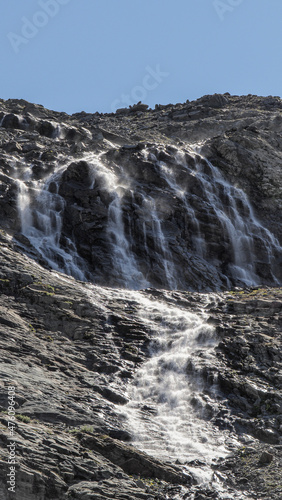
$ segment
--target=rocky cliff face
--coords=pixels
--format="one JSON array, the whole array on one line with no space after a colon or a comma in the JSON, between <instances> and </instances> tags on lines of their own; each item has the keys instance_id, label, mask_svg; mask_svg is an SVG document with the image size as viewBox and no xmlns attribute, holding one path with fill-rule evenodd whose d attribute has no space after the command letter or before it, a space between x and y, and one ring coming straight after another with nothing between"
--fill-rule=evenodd
<instances>
[{"instance_id":1,"label":"rocky cliff face","mask_svg":"<svg viewBox=\"0 0 282 500\"><path fill-rule=\"evenodd\" d=\"M67 266L84 267L84 277L100 284L136 288L153 286L171 289L207 290L224 289L237 285L278 284L281 280L281 220L279 213L281 202L281 103L279 98L233 97L225 95L207 97L182 105L159 107L153 111L138 111L140 106L111 115L89 115L82 113L71 117L20 101L2 103L1 123L2 149L1 153L3 192L1 200L5 228L23 233L28 239L23 244L30 246L30 251L37 251L49 265L83 278L80 272ZM56 239L50 240L51 232Z\"/></svg>"},{"instance_id":2,"label":"rocky cliff face","mask_svg":"<svg viewBox=\"0 0 282 500\"><path fill-rule=\"evenodd\" d=\"M37 500L105 498L135 499L270 498L281 498L281 290L282 223L279 213L281 202L281 99L224 95L206 96L194 102L147 109L142 105L107 115L81 113L71 116L22 101L0 101L0 206L1 210L0 255L0 320L2 356L1 366L1 498ZM16 493L7 489L9 445L16 442ZM9 408L9 387L14 387L15 412Z\"/></svg>"}]
</instances>

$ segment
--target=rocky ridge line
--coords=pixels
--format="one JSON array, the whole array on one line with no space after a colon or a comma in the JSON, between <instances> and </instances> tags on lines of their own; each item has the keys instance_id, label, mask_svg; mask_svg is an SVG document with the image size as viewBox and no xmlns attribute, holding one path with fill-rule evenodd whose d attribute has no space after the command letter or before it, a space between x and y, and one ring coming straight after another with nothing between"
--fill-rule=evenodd
<instances>
[{"instance_id":1,"label":"rocky ridge line","mask_svg":"<svg viewBox=\"0 0 282 500\"><path fill-rule=\"evenodd\" d=\"M152 333L136 314L136 303L123 291L100 287L89 290L89 285L54 272L21 234L17 208L18 187L13 176L15 169L32 164L34 175L40 177L52 171L59 157L75 156L78 161L89 150L101 153L111 148L119 155L129 156L138 152L139 144L163 145L164 149L204 140L204 154L217 165L228 179L241 187L248 193L256 212L267 227L282 241L281 218L281 102L280 98L249 96L207 96L192 103L158 106L153 110L125 110L109 115L79 113L69 117L20 100L1 101L1 147L0 206L2 215L0 237L0 283L1 293L0 316L1 344L1 449L0 496L7 500L7 440L8 436L7 385L16 385L17 494L9 497L18 500L85 500L117 497L121 500L146 499L165 500L179 498L202 500L221 497L213 485L199 486L192 474L183 475L183 464L163 463L142 453L130 445L131 437L115 409L127 403L124 393L138 367L147 359ZM282 417L281 376L281 288L263 286L218 293L221 299L209 308L209 322L215 326L219 340L215 365L201 367L207 395L216 381L219 385L220 395L217 410L209 404L198 410L219 429L227 429L239 438L242 445L227 458L214 464L214 473L221 478L232 499L248 498L254 500L281 498L281 435ZM204 294L149 289L143 294L195 311L200 307ZM205 464L189 464L200 469ZM81 199L86 194L75 190ZM80 175L76 167L72 175Z\"/></svg>"}]
</instances>

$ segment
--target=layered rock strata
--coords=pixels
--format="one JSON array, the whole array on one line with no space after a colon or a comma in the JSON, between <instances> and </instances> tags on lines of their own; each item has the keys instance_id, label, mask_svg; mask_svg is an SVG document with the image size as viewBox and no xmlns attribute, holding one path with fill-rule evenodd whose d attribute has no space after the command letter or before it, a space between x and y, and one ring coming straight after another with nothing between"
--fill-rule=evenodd
<instances>
[{"instance_id":1,"label":"layered rock strata","mask_svg":"<svg viewBox=\"0 0 282 500\"><path fill-rule=\"evenodd\" d=\"M57 113L23 101L1 101L0 118L0 226L0 324L1 362L0 497L6 500L129 499L242 499L281 499L281 437L282 415L281 382L281 259L282 229L280 213L281 203L281 100L275 97L235 96L225 94L204 97L196 101L173 105L124 109L115 114ZM141 451L135 444L133 430L123 416L129 403L128 390L160 341L140 306L156 303L155 322L165 321L156 306L204 316L214 333L214 351L209 358L197 347L197 365L187 358L185 372L187 383L200 381L200 386L189 402L197 418L226 437L227 456L213 461L174 459L163 460ZM8 445L15 441L16 457L16 493L8 490L9 454ZM239 260L231 240L231 227L221 223L224 212L246 244ZM149 421L156 408L143 404L142 418ZM9 410L9 386L15 394L15 414ZM141 288L137 298L130 288ZM171 344L175 341L172 329Z\"/></svg>"}]
</instances>

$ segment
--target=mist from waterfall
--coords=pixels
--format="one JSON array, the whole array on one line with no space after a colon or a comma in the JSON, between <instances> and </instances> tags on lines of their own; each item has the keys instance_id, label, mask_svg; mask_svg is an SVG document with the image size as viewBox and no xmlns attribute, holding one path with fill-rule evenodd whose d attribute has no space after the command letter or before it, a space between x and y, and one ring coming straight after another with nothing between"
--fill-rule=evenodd
<instances>
[{"instance_id":1,"label":"mist from waterfall","mask_svg":"<svg viewBox=\"0 0 282 500\"><path fill-rule=\"evenodd\" d=\"M82 259L78 256L74 242L67 238L64 238L64 249L61 244L62 222L62 218L64 207L64 200L58 193L58 174L56 171L46 182L29 180L27 183L23 180L18 180L19 191L18 198L18 207L20 216L22 233L26 236L38 254L42 256L50 267L56 270L64 272L80 280L85 280L84 267Z\"/></svg>"},{"instance_id":2,"label":"mist from waterfall","mask_svg":"<svg viewBox=\"0 0 282 500\"><path fill-rule=\"evenodd\" d=\"M152 287L151 275L159 276L162 287L168 290L183 289L185 269L179 271L180 256L177 252L177 238L167 216L169 209L163 201L162 194L167 192L179 210L179 219L188 235L189 257L194 253L198 264L203 266L203 275L210 266L221 268L220 257L212 252L214 241L210 241L205 231L207 225L214 224L220 236L229 259L226 269L226 282L231 289L233 279L245 286L260 285L260 277L255 266L257 245L263 249L265 261L273 274L273 282L279 282L274 273L275 253L282 255L282 250L277 240L256 218L245 193L227 182L216 167L191 149L175 150L167 161L162 146L150 151L147 146L141 153L149 166L156 169L163 184L155 192L150 184L135 179L133 169L107 162L104 155L88 154L82 158L89 171L87 191L104 200L105 220L104 233L111 265L108 288L100 287L99 298L101 309L110 317L110 308L106 305L117 300L134 302L136 318L151 334L148 360L136 370L135 377L127 387L128 404L115 410L132 437L134 446L149 454L165 461L180 461L186 471L193 474L196 482L212 483L212 465L214 460L227 455L239 445L230 428L220 429L216 424L216 416L228 419L228 407L221 404L222 399L216 377L216 348L218 344L214 327L208 323L209 304L218 300L215 294L199 297L196 309L179 304L163 291L161 299L155 298L151 291L139 291ZM64 219L67 202L60 189L71 163L58 162L52 174L35 181L31 164L23 177L18 178L18 207L22 233L27 239L36 256L53 269L90 283L79 285L81 291L97 305L97 292L92 290L91 271L79 251L79 238L64 232ZM192 467L195 461L203 461L203 468ZM202 210L200 216L197 207L200 202ZM73 201L74 208L84 210ZM236 498L223 495L219 498Z\"/></svg>"},{"instance_id":3,"label":"mist from waterfall","mask_svg":"<svg viewBox=\"0 0 282 500\"><path fill-rule=\"evenodd\" d=\"M208 240L205 231L208 222L210 229L214 223L221 233L221 245L229 259L224 265L222 272L227 284L231 287L230 279L245 286L258 286L261 282L256 261L256 247L264 256L264 262L271 270L274 285L280 282L275 276L275 255L282 254L282 249L275 237L257 220L245 193L240 189L231 185L223 178L218 169L200 155L189 149L175 151L173 163L162 160L163 150L160 146L152 152L145 148L142 153L145 160L152 162L170 193L179 205L190 235L189 252L193 252L204 266L214 266L220 270L222 266L219 256L213 253L213 236ZM110 281L118 286L137 290L151 286L152 269L156 276L161 274L162 286L168 289L185 289L185 281L179 267L173 238L167 236L169 223L163 215L163 208L157 194L136 182L130 171L121 165L115 168L104 161L104 155L88 154L84 159L87 163L90 173L89 190L94 190L97 181L109 198L106 233L112 262L112 277ZM68 164L59 163L52 175L36 181L32 177L32 166L18 182L19 189L18 206L23 234L28 238L31 244L50 266L82 280L92 279L86 264L80 256L74 238L63 233L63 220L65 209L65 200L59 193L63 174L68 168ZM140 243L135 242L135 233L132 227L134 220L125 201L129 193L138 213L140 237ZM201 199L201 212L196 209ZM143 265L139 264L142 253ZM193 189L198 193L196 199ZM147 245L150 239L151 248ZM155 257L152 262L152 251ZM207 220L203 221L203 213Z\"/></svg>"},{"instance_id":4,"label":"mist from waterfall","mask_svg":"<svg viewBox=\"0 0 282 500\"><path fill-rule=\"evenodd\" d=\"M140 318L155 335L150 348L151 357L136 373L133 383L128 390L127 395L130 403L120 411L125 415L136 446L157 458L186 461L200 459L209 462L217 457L224 456L228 453L225 443L228 433L218 429L209 421L218 411L216 400L218 391L216 381L212 373L208 374L205 370L214 363L215 349L217 343L214 328L206 323L207 315L203 306L201 311L191 312L177 305L150 299L136 294L131 297L138 300ZM208 300L215 300L214 296Z\"/></svg>"}]
</instances>

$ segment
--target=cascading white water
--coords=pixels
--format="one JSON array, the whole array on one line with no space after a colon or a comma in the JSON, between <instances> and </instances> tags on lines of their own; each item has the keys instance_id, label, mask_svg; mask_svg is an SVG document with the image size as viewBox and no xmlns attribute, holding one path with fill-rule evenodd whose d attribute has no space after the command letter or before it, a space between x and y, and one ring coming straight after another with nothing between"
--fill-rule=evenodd
<instances>
[{"instance_id":1,"label":"cascading white water","mask_svg":"<svg viewBox=\"0 0 282 500\"><path fill-rule=\"evenodd\" d=\"M200 257L206 258L206 247L205 234L201 232L200 223L197 219L195 212L187 200L187 191L177 182L175 177L178 165L184 168L189 175L196 176L202 187L203 198L202 203L207 204L209 211L215 215L223 230L223 237L227 237L228 243L232 251L233 259L228 266L230 275L236 280L247 286L256 286L260 284L261 280L257 273L254 263L256 259L255 241L259 240L264 251L266 263L271 267L274 263L274 251L282 255L282 248L277 239L265 228L259 222L254 215L253 210L245 193L239 188L233 186L226 181L216 167L198 153L189 149L189 155L195 159L193 168L187 164L184 152L178 151L175 155L175 163L172 167L162 161L158 161L157 157L151 154L150 158L154 160L159 167L161 174L171 189L182 202L188 217L195 229L193 237L195 250ZM278 279L273 275L274 283L279 284ZM196 160L201 157L201 162ZM148 157L148 151L144 157Z\"/></svg>"},{"instance_id":2,"label":"cascading white water","mask_svg":"<svg viewBox=\"0 0 282 500\"><path fill-rule=\"evenodd\" d=\"M74 243L65 237L65 250L60 244L62 225L62 217L64 206L64 200L58 193L58 177L61 173L55 172L46 182L30 180L32 171L28 171L28 180L18 180L19 191L18 198L18 206L21 222L21 230L36 250L48 263L53 269L62 271L80 280L85 280L83 261L78 256ZM52 182L52 191L49 190ZM58 171L62 170L58 167Z\"/></svg>"},{"instance_id":3,"label":"cascading white water","mask_svg":"<svg viewBox=\"0 0 282 500\"><path fill-rule=\"evenodd\" d=\"M124 287L132 289L145 288L149 286L149 282L144 278L142 274L138 269L136 261L133 252L131 251L129 242L125 235L124 226L122 218L122 212L121 199L116 192L114 199L109 205L108 218L108 231L113 248L113 257L115 268L115 272L119 273L122 278L121 283Z\"/></svg>"},{"instance_id":4,"label":"cascading white water","mask_svg":"<svg viewBox=\"0 0 282 500\"><path fill-rule=\"evenodd\" d=\"M135 293L133 297L138 302L140 318L155 333L151 348L151 357L136 373L134 382L128 390L127 396L130 402L121 412L127 417L128 426L134 437L134 444L142 450L164 460L179 459L183 461L201 459L208 463L217 457L224 456L228 453L225 443L225 438L230 438L229 433L218 429L208 420L212 413L216 413L216 402L217 392L216 381L206 390L203 372L215 362L215 348L217 344L214 328L206 323L207 315L203 312L197 314L175 305L145 297Z\"/></svg>"},{"instance_id":5,"label":"cascading white water","mask_svg":"<svg viewBox=\"0 0 282 500\"><path fill-rule=\"evenodd\" d=\"M19 189L18 198L18 207L21 223L21 230L33 246L52 268L73 276L78 279L85 281L86 279L84 263L77 253L75 245L69 238L64 237L64 249L60 243L62 227L62 220L65 204L64 200L58 193L60 177L67 167L58 165L54 173L50 178L37 181L32 180L32 170L28 169L24 179L17 179ZM139 271L128 241L125 235L122 217L122 198L123 186L113 172L108 169L103 165L98 156L91 155L88 159L93 178L90 186L93 190L96 175L103 179L104 184L113 196L113 201L109 204L108 215L108 233L113 249L113 259L115 272L120 275L120 285L134 289L149 286L148 282Z\"/></svg>"},{"instance_id":6,"label":"cascading white water","mask_svg":"<svg viewBox=\"0 0 282 500\"><path fill-rule=\"evenodd\" d=\"M223 228L227 233L230 239L234 262L229 264L229 268L233 277L239 279L247 286L255 286L260 283L260 279L256 272L254 265L255 256L254 245L255 239L260 239L266 251L268 264L271 264L273 259L273 249L282 253L282 248L279 243L271 233L259 223L255 217L251 206L245 193L240 189L229 184L222 176L218 169L207 160L204 159L210 170L210 176L202 171L202 165L196 162L196 167L199 178L204 187L207 198L219 220ZM224 203L229 208L227 213L222 200L228 200ZM239 209L237 205L241 206L241 214Z\"/></svg>"},{"instance_id":7,"label":"cascading white water","mask_svg":"<svg viewBox=\"0 0 282 500\"><path fill-rule=\"evenodd\" d=\"M126 290L106 290L101 288L100 299L104 308L105 297L109 302L117 295L123 300L135 301L140 319L152 333L153 339L149 360L137 370L134 380L128 389L127 396L131 403L116 410L126 418L125 423L133 436L135 446L158 458L165 460L180 460L185 463L201 459L207 466L215 459L226 455L237 443L228 430L220 430L210 421L219 409L219 396L215 377L212 383L206 384L207 373L216 364L215 348L217 344L214 329L206 322L207 318L204 308L192 312L174 303L164 300L157 300L141 292ZM253 265L255 238L262 238L270 263L274 249L281 250L277 241L255 218L245 194L225 181L217 169L206 161L204 170L200 162L191 167L186 163L184 155L175 155L176 167L180 165L190 175L196 176L203 188L204 202L220 222L223 232L227 234L233 251L233 261L229 269L246 284L257 284L259 280ZM53 175L47 180L33 181L30 170L26 177L18 181L19 189L18 204L23 233L52 268L69 274L81 280L86 280L83 262L78 255L74 243L64 237L64 246L61 245L62 219L66 201L58 194L60 177L68 165L58 165ZM138 267L138 261L134 253L133 235L124 228L124 194L134 185L123 172L113 171L99 156L89 155L86 159L93 175L88 189L94 189L96 181L99 177L99 185L109 193L108 216L106 230L112 250L111 256L115 275L119 277L118 285L130 289L144 288L151 285ZM144 249L149 261L148 233L153 240L153 245L164 273L163 281L169 289L177 289L179 283L172 252L165 234L165 223L152 192L147 192L139 185L141 203L139 208L142 219ZM190 205L186 190L176 178L174 167L151 156L151 160L156 162L160 173L172 192L181 202L186 215L194 229L193 245L201 259L206 258L206 241L194 208ZM211 469L207 467L202 473L202 481L210 481ZM97 292L92 295L91 286L87 285L87 294L97 302ZM222 196L228 201L223 205Z\"/></svg>"},{"instance_id":8,"label":"cascading white water","mask_svg":"<svg viewBox=\"0 0 282 500\"><path fill-rule=\"evenodd\" d=\"M29 190L25 182L18 180L18 187L19 191L18 194L18 208L20 216L21 224L21 229L24 234L28 232L33 226L33 220L30 205L30 197Z\"/></svg>"},{"instance_id":9,"label":"cascading white water","mask_svg":"<svg viewBox=\"0 0 282 500\"><path fill-rule=\"evenodd\" d=\"M211 419L218 411L222 400L216 384L216 369L213 373L216 362L215 348L218 344L213 327L207 323L208 311L211 304L214 306L218 300L216 295L200 295L197 306L182 306L177 303L177 297L168 292L163 291L157 299L148 292L98 287L88 283L78 285L82 296L86 293L88 300L107 317L112 315L114 306L118 305L118 311L123 310L123 319L127 318L132 321L132 314L151 334L150 358L136 371L132 382L124 394L131 401L125 406L116 405L112 407L112 414L122 422L123 429L127 429L133 438L132 445L150 455L171 465L176 462L186 475L193 477L194 486L183 489L183 494L173 495L174 500L185 498L193 498L193 489L200 485L217 491L217 498L223 500L241 500L242 496L230 491L224 482L223 476L214 472L213 465L219 457L224 457L236 450L239 445L235 435L228 430L219 430ZM225 409L225 418L230 410ZM113 348L119 351L113 341ZM116 381L118 387L120 382Z\"/></svg>"},{"instance_id":10,"label":"cascading white water","mask_svg":"<svg viewBox=\"0 0 282 500\"><path fill-rule=\"evenodd\" d=\"M193 241L194 246L198 256L204 258L206 253L205 242L204 236L201 234L199 221L198 221L196 216L195 211L189 204L186 198L186 194L185 190L178 185L175 178L175 174L172 167L169 167L165 162L161 161L156 163L159 165L161 174L177 197L181 200L184 206L187 215L189 220L191 221L192 227L194 227L194 234L192 235ZM179 153L176 157L176 161L181 163L184 161Z\"/></svg>"},{"instance_id":11,"label":"cascading white water","mask_svg":"<svg viewBox=\"0 0 282 500\"><path fill-rule=\"evenodd\" d=\"M201 228L201 223L190 200L185 175L190 179L195 177L202 189L202 203L206 210L215 217L222 229L222 237L230 250L231 259L228 265L228 273L233 279L246 285L258 285L261 281L255 266L257 241L263 250L266 264L271 268L274 261L274 251L282 255L282 249L275 237L256 220L249 202L244 192L225 181L216 167L202 157L199 162L194 151L188 150L190 158L194 158L193 165L187 163L185 158L186 150L175 152L172 156L173 164L158 160L158 151L155 155L145 148L142 154L157 166L160 175L167 184L171 193L179 202L183 215L189 222L191 246L196 255L209 263L208 250L209 242ZM111 198L108 208L108 218L107 231L111 253L114 280L120 286L133 289L140 289L150 286L150 281L146 275L152 262L152 250L157 273L162 274L161 281L166 288L175 289L183 286L181 274L177 266L172 250L174 242L166 237L166 221L162 219L162 209L155 194L139 184L137 190L142 202L138 207L139 216L142 221L144 257L146 262L141 271L135 251L136 246L130 223L130 213L125 213L124 196L131 192L133 197L136 184L129 171L125 171L122 166L114 169L103 161L102 155L87 154L83 159L87 161L93 179L88 189L94 189L96 178ZM67 165L58 165L51 178L38 181L32 180L32 169L28 168L26 176L18 181L19 185L18 205L22 224L22 231L36 249L52 267L72 275L84 281L86 277L83 261L77 254L75 243L66 237L61 245L62 219L66 202L58 193L60 178ZM148 234L150 238L152 248L148 248ZM183 180L183 184L178 180L180 171ZM129 222L125 231L124 217ZM218 258L214 257L216 265L220 265Z\"/></svg>"},{"instance_id":12,"label":"cascading white water","mask_svg":"<svg viewBox=\"0 0 282 500\"><path fill-rule=\"evenodd\" d=\"M155 249L161 257L167 283L168 289L177 289L177 280L175 276L175 270L171 255L161 226L161 222L158 215L155 202L152 198L146 198L146 204L150 215L152 231L154 236Z\"/></svg>"},{"instance_id":13,"label":"cascading white water","mask_svg":"<svg viewBox=\"0 0 282 500\"><path fill-rule=\"evenodd\" d=\"M88 155L84 158L87 160L92 172L93 180L91 188L95 186L95 178L99 178L100 182L107 190L111 195L113 199L110 203L108 209L108 218L107 231L109 238L109 242L112 247L112 257L115 275L119 276L118 281L120 286L127 288L134 289L146 288L150 285L145 276L143 276L139 269L133 252L131 246L130 238L126 237L123 219L122 199L128 185L127 177L121 174L120 179L110 168L105 166L99 156L92 155Z\"/></svg>"}]
</instances>

